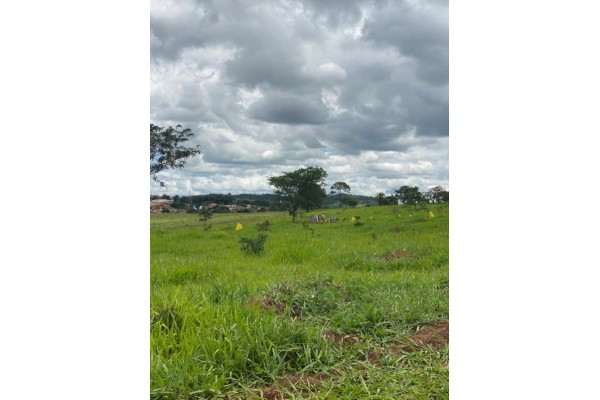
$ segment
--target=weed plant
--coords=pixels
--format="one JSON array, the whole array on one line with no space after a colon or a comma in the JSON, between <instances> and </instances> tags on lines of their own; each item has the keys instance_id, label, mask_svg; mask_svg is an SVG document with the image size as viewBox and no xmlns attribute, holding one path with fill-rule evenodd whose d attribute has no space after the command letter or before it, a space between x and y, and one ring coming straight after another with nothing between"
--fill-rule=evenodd
<instances>
[{"instance_id":1,"label":"weed plant","mask_svg":"<svg viewBox=\"0 0 600 400\"><path fill-rule=\"evenodd\" d=\"M247 254L252 255L259 256L264 253L264 245L267 239L267 234L260 233L256 238L244 237L240 238L241 247L241 251Z\"/></svg>"}]
</instances>

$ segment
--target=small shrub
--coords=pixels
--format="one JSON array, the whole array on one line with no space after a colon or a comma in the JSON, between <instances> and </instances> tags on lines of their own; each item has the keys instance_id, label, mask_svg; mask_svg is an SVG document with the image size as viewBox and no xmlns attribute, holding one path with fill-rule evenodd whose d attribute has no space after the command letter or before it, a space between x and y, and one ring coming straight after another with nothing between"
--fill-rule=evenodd
<instances>
[{"instance_id":1,"label":"small shrub","mask_svg":"<svg viewBox=\"0 0 600 400\"><path fill-rule=\"evenodd\" d=\"M212 217L212 212L211 210L207 208L203 208L200 212L200 219L198 220L205 222L211 219Z\"/></svg>"},{"instance_id":2,"label":"small shrub","mask_svg":"<svg viewBox=\"0 0 600 400\"><path fill-rule=\"evenodd\" d=\"M247 254L252 255L259 256L264 253L264 245L267 239L267 235L260 233L255 239L247 237L240 238L241 246L241 251Z\"/></svg>"},{"instance_id":3,"label":"small shrub","mask_svg":"<svg viewBox=\"0 0 600 400\"><path fill-rule=\"evenodd\" d=\"M206 231L211 229L212 228L212 224L208 224L208 221L212 218L212 214L213 214L211 210L207 208L203 208L200 212L200 216L199 220L203 222L204 222L204 230Z\"/></svg>"},{"instance_id":4,"label":"small shrub","mask_svg":"<svg viewBox=\"0 0 600 400\"><path fill-rule=\"evenodd\" d=\"M257 231L260 232L266 232L271 230L271 226L269 220L266 220L262 223L258 223L256 227Z\"/></svg>"}]
</instances>

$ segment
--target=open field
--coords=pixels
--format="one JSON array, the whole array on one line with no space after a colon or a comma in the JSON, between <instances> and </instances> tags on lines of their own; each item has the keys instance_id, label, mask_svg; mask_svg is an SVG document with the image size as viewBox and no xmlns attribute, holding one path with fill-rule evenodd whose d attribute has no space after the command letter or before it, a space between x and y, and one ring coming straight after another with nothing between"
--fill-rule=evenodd
<instances>
[{"instance_id":1,"label":"open field","mask_svg":"<svg viewBox=\"0 0 600 400\"><path fill-rule=\"evenodd\" d=\"M198 214L151 214L151 399L448 399L448 205L430 205L435 217L427 218L427 211L395 206L317 210L293 221L286 213L215 214L207 223L201 222ZM269 222L263 255L241 252L240 237L257 238L257 224ZM339 218L337 223L310 223L307 217L321 213ZM237 223L243 224L243 230L234 230ZM352 222L353 215L361 218Z\"/></svg>"}]
</instances>

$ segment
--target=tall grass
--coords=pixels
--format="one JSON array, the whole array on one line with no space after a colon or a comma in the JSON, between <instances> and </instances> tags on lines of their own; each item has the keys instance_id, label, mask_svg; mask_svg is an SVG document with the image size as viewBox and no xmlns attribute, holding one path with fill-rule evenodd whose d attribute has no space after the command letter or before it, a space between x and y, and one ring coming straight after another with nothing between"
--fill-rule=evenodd
<instances>
[{"instance_id":1,"label":"tall grass","mask_svg":"<svg viewBox=\"0 0 600 400\"><path fill-rule=\"evenodd\" d=\"M441 367L448 359L448 349L432 353L424 351L400 358L385 356L374 364L360 360L372 352L404 338L418 327L448 318L448 208L434 206L435 218L427 218L426 212L397 206L314 211L338 217L339 223L307 223L307 217L293 222L287 213L215 214L211 220L212 228L207 230L195 214L153 214L151 218L151 327L151 397L157 399L192 399L259 396L262 390L288 376L324 374L325 378L311 390L331 398L363 398L369 392L379 393L377 398L447 398L447 370ZM240 237L256 235L256 225L269 221L269 229L262 254L250 255L240 249ZM356 337L355 346L341 346L324 338L325 331ZM283 384L281 392L290 391L289 396L301 396L301 389L296 394ZM403 360L408 360L402 373L396 369ZM361 225L355 225L352 216L360 216ZM242 231L234 231L236 222L243 225ZM359 360L363 366L356 370Z\"/></svg>"}]
</instances>

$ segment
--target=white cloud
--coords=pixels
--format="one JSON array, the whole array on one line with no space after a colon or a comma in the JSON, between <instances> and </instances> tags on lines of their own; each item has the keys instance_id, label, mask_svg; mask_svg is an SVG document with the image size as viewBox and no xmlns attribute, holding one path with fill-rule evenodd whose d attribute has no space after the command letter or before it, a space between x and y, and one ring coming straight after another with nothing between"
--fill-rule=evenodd
<instances>
[{"instance_id":1,"label":"white cloud","mask_svg":"<svg viewBox=\"0 0 600 400\"><path fill-rule=\"evenodd\" d=\"M347 75L346 71L341 67L335 63L331 62L327 62L329 63L322 64L318 66L319 76L320 78L333 81L342 81L346 79Z\"/></svg>"},{"instance_id":2,"label":"white cloud","mask_svg":"<svg viewBox=\"0 0 600 400\"><path fill-rule=\"evenodd\" d=\"M443 81L447 49L447 7L428 3L349 1L322 2L318 1L241 3L225 0L217 2L152 1L151 10L151 122L160 125L185 125L197 134L189 144L201 144L202 155L188 162L185 168L164 175L170 191L270 192L266 177L310 165L322 166L329 174L328 180L352 182L353 193L373 195L379 191L389 192L404 184L416 184L423 188L448 184L448 85ZM401 31L393 16L404 19L406 31ZM152 184L151 189L160 193L164 191Z\"/></svg>"}]
</instances>

